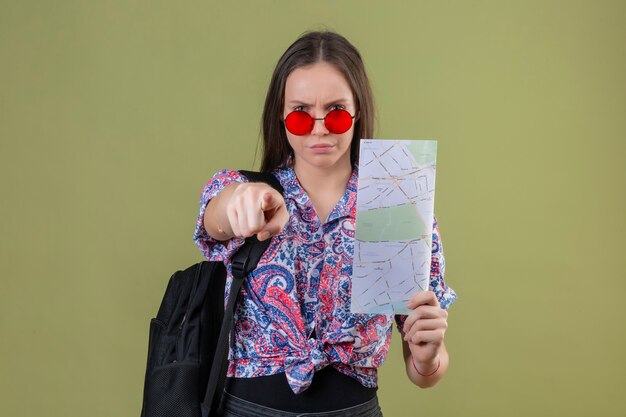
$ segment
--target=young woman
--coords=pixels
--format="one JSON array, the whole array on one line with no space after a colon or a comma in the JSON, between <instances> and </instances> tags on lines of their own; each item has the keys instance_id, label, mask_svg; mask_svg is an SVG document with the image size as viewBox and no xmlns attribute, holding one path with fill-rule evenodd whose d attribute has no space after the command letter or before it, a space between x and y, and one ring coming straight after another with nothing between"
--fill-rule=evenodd
<instances>
[{"instance_id":1,"label":"young woman","mask_svg":"<svg viewBox=\"0 0 626 417\"><path fill-rule=\"evenodd\" d=\"M283 196L264 183L249 183L236 171L223 170L215 174L202 191L201 204L194 239L207 259L224 261L232 279L230 259L246 238L256 234L260 240L271 239L270 246L242 289L235 313L235 336L231 343L224 407L228 416L252 417L313 416L382 416L376 397L377 369L385 360L392 332L393 315L350 314L350 294L355 222L359 139L373 137L374 106L371 90L360 54L343 36L332 32L311 32L303 35L288 48L277 64L267 94L263 116L264 151L261 171L273 173L284 188ZM434 223L430 291L416 293L407 304L412 312L407 316L396 316L395 320L403 337L403 350L408 378L419 387L431 387L446 373L449 356L444 345L444 334L447 327L447 309L457 296L443 281L444 260L435 219Z\"/></svg>"}]
</instances>

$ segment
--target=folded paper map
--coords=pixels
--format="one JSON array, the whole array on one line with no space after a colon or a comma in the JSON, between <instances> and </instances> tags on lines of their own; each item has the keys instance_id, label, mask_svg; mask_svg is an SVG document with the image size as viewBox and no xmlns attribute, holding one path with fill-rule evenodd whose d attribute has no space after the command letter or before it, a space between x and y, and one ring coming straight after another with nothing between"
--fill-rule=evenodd
<instances>
[{"instance_id":1,"label":"folded paper map","mask_svg":"<svg viewBox=\"0 0 626 417\"><path fill-rule=\"evenodd\" d=\"M359 175L357 197L356 231L352 283L351 313L408 314L406 303L418 291L428 289L430 268L436 167L437 142L430 140L375 140L365 139L360 141Z\"/></svg>"}]
</instances>

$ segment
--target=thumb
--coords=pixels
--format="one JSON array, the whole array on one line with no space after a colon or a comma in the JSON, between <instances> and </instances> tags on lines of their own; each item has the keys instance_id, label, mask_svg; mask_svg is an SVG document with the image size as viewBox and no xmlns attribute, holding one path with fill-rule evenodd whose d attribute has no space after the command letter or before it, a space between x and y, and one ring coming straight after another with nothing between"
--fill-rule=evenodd
<instances>
[{"instance_id":1,"label":"thumb","mask_svg":"<svg viewBox=\"0 0 626 417\"><path fill-rule=\"evenodd\" d=\"M272 193L268 191L263 194L261 202L261 210L264 212L276 209L280 204L280 202Z\"/></svg>"}]
</instances>

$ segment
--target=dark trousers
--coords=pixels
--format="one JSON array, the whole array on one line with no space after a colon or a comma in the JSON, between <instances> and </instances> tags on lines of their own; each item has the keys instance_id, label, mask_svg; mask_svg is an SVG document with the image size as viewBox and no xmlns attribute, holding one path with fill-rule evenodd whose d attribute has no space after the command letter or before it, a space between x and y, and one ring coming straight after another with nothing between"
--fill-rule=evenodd
<instances>
[{"instance_id":1,"label":"dark trousers","mask_svg":"<svg viewBox=\"0 0 626 417\"><path fill-rule=\"evenodd\" d=\"M232 395L224 391L223 406L224 412L223 417L383 417L383 416L376 397L365 403L340 410L317 413L300 413L286 412L255 404Z\"/></svg>"}]
</instances>

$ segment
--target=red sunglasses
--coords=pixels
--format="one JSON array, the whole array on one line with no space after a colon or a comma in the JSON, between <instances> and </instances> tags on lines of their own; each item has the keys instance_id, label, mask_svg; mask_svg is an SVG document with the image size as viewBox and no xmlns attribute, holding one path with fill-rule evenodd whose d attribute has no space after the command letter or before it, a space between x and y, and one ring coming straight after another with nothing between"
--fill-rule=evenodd
<instances>
[{"instance_id":1,"label":"red sunglasses","mask_svg":"<svg viewBox=\"0 0 626 417\"><path fill-rule=\"evenodd\" d=\"M284 121L287 130L291 133L299 136L306 135L312 132L316 120L324 120L324 124L328 131L334 134L340 134L344 133L350 129L352 125L354 117L347 111L343 109L336 109L331 111L323 118L314 118L308 113L304 111L294 111L288 114Z\"/></svg>"}]
</instances>

